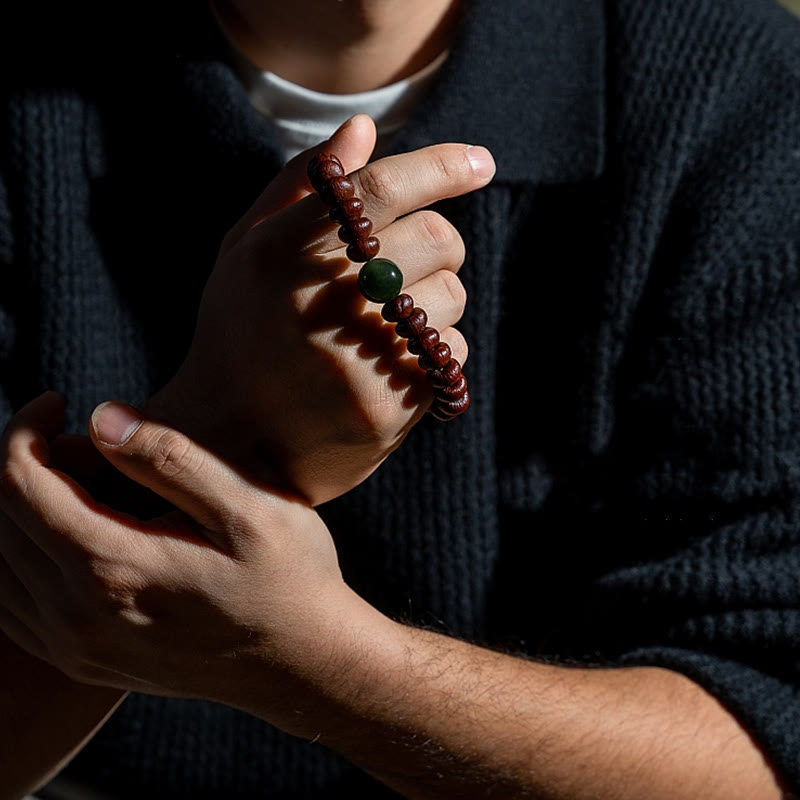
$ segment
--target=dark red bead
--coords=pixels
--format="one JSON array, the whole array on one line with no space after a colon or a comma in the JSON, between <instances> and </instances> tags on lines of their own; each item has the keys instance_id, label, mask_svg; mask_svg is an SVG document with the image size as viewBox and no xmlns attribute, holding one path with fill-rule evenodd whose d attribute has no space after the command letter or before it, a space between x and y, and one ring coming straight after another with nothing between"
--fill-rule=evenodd
<instances>
[{"instance_id":1,"label":"dark red bead","mask_svg":"<svg viewBox=\"0 0 800 800\"><path fill-rule=\"evenodd\" d=\"M403 338L408 338L416 336L424 330L427 324L427 314L422 308L414 308L412 312L404 319L397 323L396 328L397 335Z\"/></svg>"},{"instance_id":2,"label":"dark red bead","mask_svg":"<svg viewBox=\"0 0 800 800\"><path fill-rule=\"evenodd\" d=\"M415 355L421 355L430 351L440 342L440 333L434 328L426 327L417 335L409 338L407 342L407 348L409 352Z\"/></svg>"},{"instance_id":3,"label":"dark red bead","mask_svg":"<svg viewBox=\"0 0 800 800\"><path fill-rule=\"evenodd\" d=\"M366 238L357 240L355 243L349 245L347 249L347 256L351 261L359 263L368 261L368 260L377 256L380 248L380 243L378 239L372 235Z\"/></svg>"},{"instance_id":4,"label":"dark red bead","mask_svg":"<svg viewBox=\"0 0 800 800\"><path fill-rule=\"evenodd\" d=\"M454 384L448 386L435 388L434 391L435 396L442 401L449 402L460 399L468 389L466 377L462 374Z\"/></svg>"},{"instance_id":5,"label":"dark red bead","mask_svg":"<svg viewBox=\"0 0 800 800\"><path fill-rule=\"evenodd\" d=\"M420 367L426 370L437 370L447 365L451 358L452 353L450 348L445 342L441 342L429 352L421 355L418 361Z\"/></svg>"},{"instance_id":6,"label":"dark red bead","mask_svg":"<svg viewBox=\"0 0 800 800\"><path fill-rule=\"evenodd\" d=\"M332 206L329 213L329 218L334 222L343 225L349 220L361 217L363 213L364 205L360 198L354 196Z\"/></svg>"},{"instance_id":7,"label":"dark red bead","mask_svg":"<svg viewBox=\"0 0 800 800\"><path fill-rule=\"evenodd\" d=\"M313 188L318 192L333 178L345 176L345 172L341 163L337 157L330 153L319 153L309 162L308 169L308 176Z\"/></svg>"},{"instance_id":8,"label":"dark red bead","mask_svg":"<svg viewBox=\"0 0 800 800\"><path fill-rule=\"evenodd\" d=\"M427 371L427 378L435 388L437 388L451 385L456 382L462 373L461 366L457 359L452 359L441 368Z\"/></svg>"},{"instance_id":9,"label":"dark red bead","mask_svg":"<svg viewBox=\"0 0 800 800\"><path fill-rule=\"evenodd\" d=\"M459 398L455 400L447 402L438 399L434 401L433 408L446 419L450 419L465 412L469 407L471 403L471 398L468 390Z\"/></svg>"},{"instance_id":10,"label":"dark red bead","mask_svg":"<svg viewBox=\"0 0 800 800\"><path fill-rule=\"evenodd\" d=\"M369 237L372 230L372 223L367 217L362 217L352 220L348 220L343 224L338 233L340 239L345 243L352 244L358 240Z\"/></svg>"},{"instance_id":11,"label":"dark red bead","mask_svg":"<svg viewBox=\"0 0 800 800\"><path fill-rule=\"evenodd\" d=\"M414 300L407 294L400 294L397 298L385 304L382 308L381 313L384 319L388 322L394 323L406 318L411 314L414 309Z\"/></svg>"},{"instance_id":12,"label":"dark red bead","mask_svg":"<svg viewBox=\"0 0 800 800\"><path fill-rule=\"evenodd\" d=\"M346 175L333 178L324 185L320 190L320 194L324 202L329 206L338 205L355 195L355 187L352 181Z\"/></svg>"},{"instance_id":13,"label":"dark red bead","mask_svg":"<svg viewBox=\"0 0 800 800\"><path fill-rule=\"evenodd\" d=\"M437 419L441 421L449 421L463 413L470 407L471 401L470 395L467 391L462 397L457 400L448 402L440 399L436 399L428 411Z\"/></svg>"}]
</instances>

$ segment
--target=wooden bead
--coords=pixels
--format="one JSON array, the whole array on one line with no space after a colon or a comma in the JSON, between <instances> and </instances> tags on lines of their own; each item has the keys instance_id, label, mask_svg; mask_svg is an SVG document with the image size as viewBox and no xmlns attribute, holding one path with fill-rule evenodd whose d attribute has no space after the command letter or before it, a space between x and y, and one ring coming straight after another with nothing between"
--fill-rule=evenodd
<instances>
[{"instance_id":1,"label":"wooden bead","mask_svg":"<svg viewBox=\"0 0 800 800\"><path fill-rule=\"evenodd\" d=\"M415 336L408 338L407 344L407 348L409 352L415 355L419 355L430 352L440 341L440 334L435 328L425 327L420 333Z\"/></svg>"},{"instance_id":2,"label":"wooden bead","mask_svg":"<svg viewBox=\"0 0 800 800\"><path fill-rule=\"evenodd\" d=\"M468 389L466 377L462 374L453 384L447 386L434 389L434 393L436 397L446 402L450 402L461 398Z\"/></svg>"},{"instance_id":3,"label":"wooden bead","mask_svg":"<svg viewBox=\"0 0 800 800\"><path fill-rule=\"evenodd\" d=\"M408 317L414 309L414 300L407 294L401 294L396 298L383 306L381 312L384 319L388 322L395 323Z\"/></svg>"},{"instance_id":4,"label":"wooden bead","mask_svg":"<svg viewBox=\"0 0 800 800\"><path fill-rule=\"evenodd\" d=\"M437 399L430 409L432 414L438 419L442 421L449 421L466 411L469 407L471 403L469 392L465 392L459 399L453 401L447 402Z\"/></svg>"},{"instance_id":5,"label":"wooden bead","mask_svg":"<svg viewBox=\"0 0 800 800\"><path fill-rule=\"evenodd\" d=\"M309 163L307 173L313 188L318 192L333 178L345 176L345 172L339 159L335 155L325 152L316 155Z\"/></svg>"},{"instance_id":6,"label":"wooden bead","mask_svg":"<svg viewBox=\"0 0 800 800\"><path fill-rule=\"evenodd\" d=\"M372 235L364 239L360 239L349 245L346 252L348 259L357 263L365 262L374 257L378 254L380 247L380 243L378 239Z\"/></svg>"},{"instance_id":7,"label":"wooden bead","mask_svg":"<svg viewBox=\"0 0 800 800\"><path fill-rule=\"evenodd\" d=\"M346 243L353 244L358 240L369 237L373 227L371 220L365 217L361 217L353 220L348 220L343 224L338 233L339 239Z\"/></svg>"},{"instance_id":8,"label":"wooden bead","mask_svg":"<svg viewBox=\"0 0 800 800\"><path fill-rule=\"evenodd\" d=\"M334 222L343 225L350 219L357 219L363 215L364 204L359 198L354 196L346 199L332 206L329 212L329 218Z\"/></svg>"},{"instance_id":9,"label":"wooden bead","mask_svg":"<svg viewBox=\"0 0 800 800\"><path fill-rule=\"evenodd\" d=\"M449 362L439 369L429 370L427 373L427 378L435 388L437 388L451 385L456 382L462 373L461 366L459 362L455 359L451 359Z\"/></svg>"},{"instance_id":10,"label":"wooden bead","mask_svg":"<svg viewBox=\"0 0 800 800\"><path fill-rule=\"evenodd\" d=\"M397 323L396 328L396 333L403 338L408 338L419 335L427 325L427 314L423 309L415 307L407 317Z\"/></svg>"},{"instance_id":11,"label":"wooden bead","mask_svg":"<svg viewBox=\"0 0 800 800\"><path fill-rule=\"evenodd\" d=\"M441 342L429 352L421 355L418 362L423 369L430 370L439 370L450 362L452 354L450 348L445 342Z\"/></svg>"},{"instance_id":12,"label":"wooden bead","mask_svg":"<svg viewBox=\"0 0 800 800\"><path fill-rule=\"evenodd\" d=\"M333 178L324 185L320 191L320 195L325 203L330 206L335 205L339 205L344 201L353 197L355 193L355 187L352 181L346 176L339 176Z\"/></svg>"}]
</instances>

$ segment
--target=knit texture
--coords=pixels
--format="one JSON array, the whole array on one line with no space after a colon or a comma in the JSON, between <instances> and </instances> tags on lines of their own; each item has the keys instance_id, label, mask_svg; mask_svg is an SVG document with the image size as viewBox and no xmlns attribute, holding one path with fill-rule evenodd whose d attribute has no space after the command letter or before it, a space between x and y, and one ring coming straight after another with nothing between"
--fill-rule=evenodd
<instances>
[{"instance_id":1,"label":"knit texture","mask_svg":"<svg viewBox=\"0 0 800 800\"><path fill-rule=\"evenodd\" d=\"M460 273L470 297L461 327L470 345L468 372L474 400L470 412L447 426L425 418L369 481L321 510L335 537L345 578L366 599L394 617L548 660L614 665L657 664L684 672L717 696L746 725L789 786L800 793L800 272L800 24L777 5L739 0L563 0L555 11L545 0L474 0L440 80L393 145L396 150L447 139L491 144L500 169L490 187L439 206L465 239L468 260ZM159 36L147 51L115 41L122 55L98 68L90 44L66 79L42 71L6 92L0 163L0 421L46 387L65 394L69 429L82 433L94 404L112 397L139 403L174 373L190 340L197 301L223 235L279 167L278 140L253 109L213 39L189 29L177 44ZM66 771L117 797L388 797L392 794L324 748L293 739L245 714L205 702L132 696ZM136 74L123 65L135 49ZM492 82L504 74L514 76L504 88Z\"/></svg>"}]
</instances>

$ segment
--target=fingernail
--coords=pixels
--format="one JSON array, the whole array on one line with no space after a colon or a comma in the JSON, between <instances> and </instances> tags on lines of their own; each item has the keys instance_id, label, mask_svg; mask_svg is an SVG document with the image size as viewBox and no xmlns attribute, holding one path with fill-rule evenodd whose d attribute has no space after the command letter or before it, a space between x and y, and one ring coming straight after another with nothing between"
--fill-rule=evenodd
<instances>
[{"instance_id":1,"label":"fingernail","mask_svg":"<svg viewBox=\"0 0 800 800\"><path fill-rule=\"evenodd\" d=\"M125 443L135 432L143 422L142 416L131 407L121 403L111 401L100 404L94 411L91 418L93 427L98 439L107 445L118 446Z\"/></svg>"},{"instance_id":2,"label":"fingernail","mask_svg":"<svg viewBox=\"0 0 800 800\"><path fill-rule=\"evenodd\" d=\"M485 147L479 146L469 146L466 151L469 160L476 176L480 178L488 178L494 175L496 168L494 160L491 154Z\"/></svg>"}]
</instances>

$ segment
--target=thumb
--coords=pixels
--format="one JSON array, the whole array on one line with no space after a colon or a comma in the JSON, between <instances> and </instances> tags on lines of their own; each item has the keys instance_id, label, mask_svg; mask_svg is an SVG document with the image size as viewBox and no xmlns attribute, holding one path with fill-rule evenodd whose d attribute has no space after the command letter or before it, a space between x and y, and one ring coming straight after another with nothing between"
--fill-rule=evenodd
<instances>
[{"instance_id":1,"label":"thumb","mask_svg":"<svg viewBox=\"0 0 800 800\"><path fill-rule=\"evenodd\" d=\"M240 508L246 503L248 493L244 479L228 464L181 432L145 416L139 411L119 402L106 402L95 408L90 421L90 436L95 446L115 468L139 484L151 490L191 517L210 531L215 543L227 551L231 545L225 530L233 509Z\"/></svg>"},{"instance_id":2,"label":"thumb","mask_svg":"<svg viewBox=\"0 0 800 800\"><path fill-rule=\"evenodd\" d=\"M316 152L333 151L340 160L347 174L366 165L374 149L377 137L374 121L367 114L357 114L343 123L329 139L295 156L270 183L251 207L230 230L223 241L220 254L224 254L249 231L280 209L301 199L312 191L307 175L307 165Z\"/></svg>"}]
</instances>

